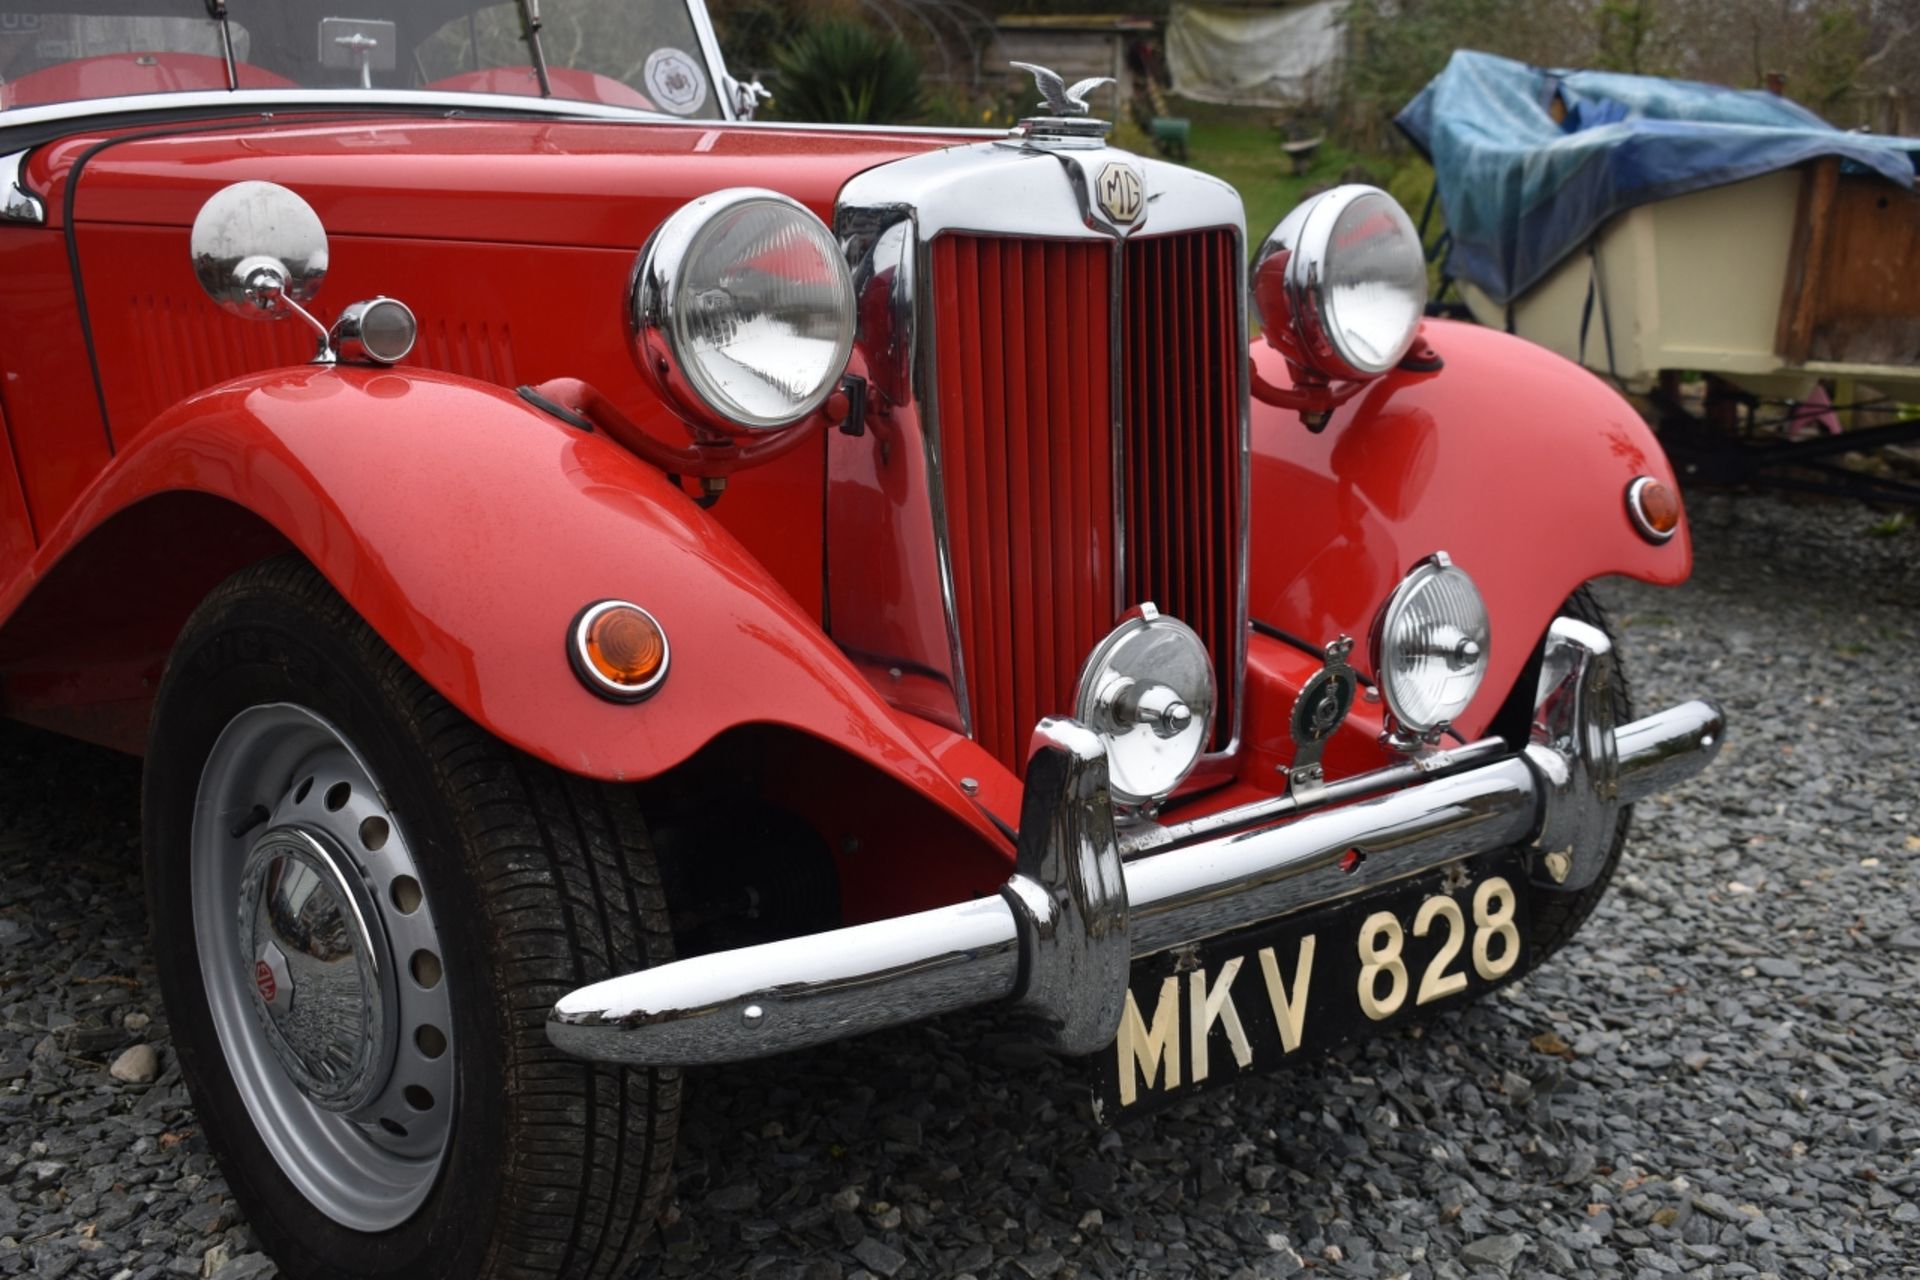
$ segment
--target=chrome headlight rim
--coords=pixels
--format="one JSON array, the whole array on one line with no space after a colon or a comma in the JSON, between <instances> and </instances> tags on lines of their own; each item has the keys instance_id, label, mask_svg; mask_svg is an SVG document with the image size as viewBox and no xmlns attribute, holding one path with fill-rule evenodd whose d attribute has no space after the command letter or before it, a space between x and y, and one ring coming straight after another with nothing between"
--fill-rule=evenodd
<instances>
[{"instance_id":1,"label":"chrome headlight rim","mask_svg":"<svg viewBox=\"0 0 1920 1280\"><path fill-rule=\"evenodd\" d=\"M1491 662L1491 621L1482 596L1471 575L1454 563L1446 551L1437 551L1417 562L1400 582L1378 612L1368 640L1374 676L1389 715L1388 738L1391 743L1404 746L1436 741L1478 696ZM1483 637L1472 658L1477 668L1466 696L1457 699L1449 714L1429 716L1415 715L1409 709L1406 689L1389 661L1387 649L1390 639L1397 635L1424 592L1443 579L1452 579L1464 585L1471 593Z\"/></svg>"},{"instance_id":2,"label":"chrome headlight rim","mask_svg":"<svg viewBox=\"0 0 1920 1280\"><path fill-rule=\"evenodd\" d=\"M1384 212L1420 254L1423 263L1421 312L1425 302L1424 251L1417 230L1397 200L1381 189L1368 184L1345 184L1307 200L1284 216L1262 244L1251 269L1255 297L1263 265L1276 253L1287 252L1283 276L1283 292L1287 313L1284 317L1262 316L1262 320L1296 359L1330 378L1345 381L1366 381L1381 376L1400 364L1418 336L1420 325L1418 316L1388 357L1372 361L1350 350L1331 311L1327 277L1336 229L1349 209L1362 200L1378 197Z\"/></svg>"},{"instance_id":3,"label":"chrome headlight rim","mask_svg":"<svg viewBox=\"0 0 1920 1280\"><path fill-rule=\"evenodd\" d=\"M636 257L627 290L627 320L636 363L679 415L699 432L731 437L766 435L793 427L817 413L838 387L852 353L856 321L851 274L831 229L811 210L790 196L766 188L732 187L710 193L685 203L658 226ZM687 267L730 215L752 204L773 205L796 215L839 276L844 303L828 372L808 395L795 401L788 411L771 415L754 413L718 387L702 366L681 351L682 291Z\"/></svg>"},{"instance_id":4,"label":"chrome headlight rim","mask_svg":"<svg viewBox=\"0 0 1920 1280\"><path fill-rule=\"evenodd\" d=\"M1109 791L1116 804L1133 810L1154 806L1178 789L1205 755L1219 701L1212 657L1200 635L1182 620L1161 613L1149 601L1128 612L1092 650L1082 666L1076 686L1075 717L1100 736L1108 751ZM1174 733L1157 732L1142 701L1150 686L1175 693L1187 714L1184 723ZM1162 639L1176 646L1187 662L1187 670L1143 669L1125 660L1126 651L1144 641L1150 644ZM1115 722L1116 702L1132 695L1125 725ZM1149 736L1171 745L1157 752Z\"/></svg>"}]
</instances>

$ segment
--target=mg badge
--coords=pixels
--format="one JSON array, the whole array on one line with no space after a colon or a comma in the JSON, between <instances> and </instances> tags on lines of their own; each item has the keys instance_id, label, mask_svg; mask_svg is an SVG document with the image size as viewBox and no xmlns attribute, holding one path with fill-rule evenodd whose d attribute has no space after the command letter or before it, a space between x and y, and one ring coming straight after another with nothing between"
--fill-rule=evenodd
<instances>
[{"instance_id":1,"label":"mg badge","mask_svg":"<svg viewBox=\"0 0 1920 1280\"><path fill-rule=\"evenodd\" d=\"M286 957L274 942L269 941L261 951L256 961L253 974L256 992L264 1006L283 1011L289 1007L293 995L291 978Z\"/></svg>"},{"instance_id":2,"label":"mg badge","mask_svg":"<svg viewBox=\"0 0 1920 1280\"><path fill-rule=\"evenodd\" d=\"M1123 225L1133 223L1141 214L1143 202L1143 183L1139 174L1130 166L1121 162L1109 162L1100 173L1096 184L1099 206L1113 223Z\"/></svg>"}]
</instances>

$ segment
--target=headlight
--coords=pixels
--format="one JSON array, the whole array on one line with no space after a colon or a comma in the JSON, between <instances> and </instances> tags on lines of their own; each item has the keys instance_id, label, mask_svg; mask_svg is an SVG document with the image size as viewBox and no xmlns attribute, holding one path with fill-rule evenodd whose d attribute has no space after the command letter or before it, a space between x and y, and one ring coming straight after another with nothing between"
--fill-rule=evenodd
<instances>
[{"instance_id":1,"label":"headlight","mask_svg":"<svg viewBox=\"0 0 1920 1280\"><path fill-rule=\"evenodd\" d=\"M1480 687L1488 666L1490 628L1484 603L1471 578L1440 551L1417 565L1394 591L1381 613L1372 637L1375 672L1386 703L1399 727L1422 737L1432 737L1464 711Z\"/></svg>"},{"instance_id":2,"label":"headlight","mask_svg":"<svg viewBox=\"0 0 1920 1280\"><path fill-rule=\"evenodd\" d=\"M848 268L830 231L814 214L786 196L766 190L735 187L688 203L662 223L636 261L629 301L636 361L689 422L729 434L772 431L798 423L821 406L845 371L854 332L853 294Z\"/></svg>"},{"instance_id":3,"label":"headlight","mask_svg":"<svg viewBox=\"0 0 1920 1280\"><path fill-rule=\"evenodd\" d=\"M1427 301L1426 261L1418 234L1400 204L1376 187L1345 184L1304 203L1287 215L1263 244L1253 267L1253 291L1267 334L1292 358L1332 379L1371 379L1401 363L1415 336Z\"/></svg>"},{"instance_id":4,"label":"headlight","mask_svg":"<svg viewBox=\"0 0 1920 1280\"><path fill-rule=\"evenodd\" d=\"M1165 797L1188 775L1201 756L1209 733L1215 699L1213 667L1205 645L1191 628L1145 604L1098 644L1082 669L1076 703L1076 718L1104 737L1108 748L1111 794L1119 803L1140 804Z\"/></svg>"}]
</instances>

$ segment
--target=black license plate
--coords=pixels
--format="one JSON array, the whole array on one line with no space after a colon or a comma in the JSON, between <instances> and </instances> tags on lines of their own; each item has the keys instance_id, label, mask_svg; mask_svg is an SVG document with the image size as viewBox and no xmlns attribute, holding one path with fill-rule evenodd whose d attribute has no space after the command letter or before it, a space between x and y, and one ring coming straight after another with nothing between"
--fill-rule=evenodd
<instances>
[{"instance_id":1,"label":"black license plate","mask_svg":"<svg viewBox=\"0 0 1920 1280\"><path fill-rule=\"evenodd\" d=\"M1330 905L1263 923L1247 930L1136 960L1120 1032L1095 1063L1095 1116L1108 1123L1344 1043L1475 997L1526 971L1526 874L1520 854L1504 850Z\"/></svg>"}]
</instances>

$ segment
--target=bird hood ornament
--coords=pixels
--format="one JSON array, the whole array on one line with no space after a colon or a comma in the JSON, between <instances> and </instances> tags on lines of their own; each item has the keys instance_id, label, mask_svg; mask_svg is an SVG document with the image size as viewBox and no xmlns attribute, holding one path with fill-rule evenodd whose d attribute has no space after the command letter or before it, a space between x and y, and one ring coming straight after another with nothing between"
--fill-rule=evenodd
<instances>
[{"instance_id":1,"label":"bird hood ornament","mask_svg":"<svg viewBox=\"0 0 1920 1280\"><path fill-rule=\"evenodd\" d=\"M1084 100L1087 94L1104 85L1115 83L1112 76L1096 76L1081 80L1069 87L1060 75L1046 67L1013 60L1010 65L1032 74L1043 100L1039 105L1045 107L1052 116L1058 118L1083 117L1090 115L1090 105Z\"/></svg>"}]
</instances>

